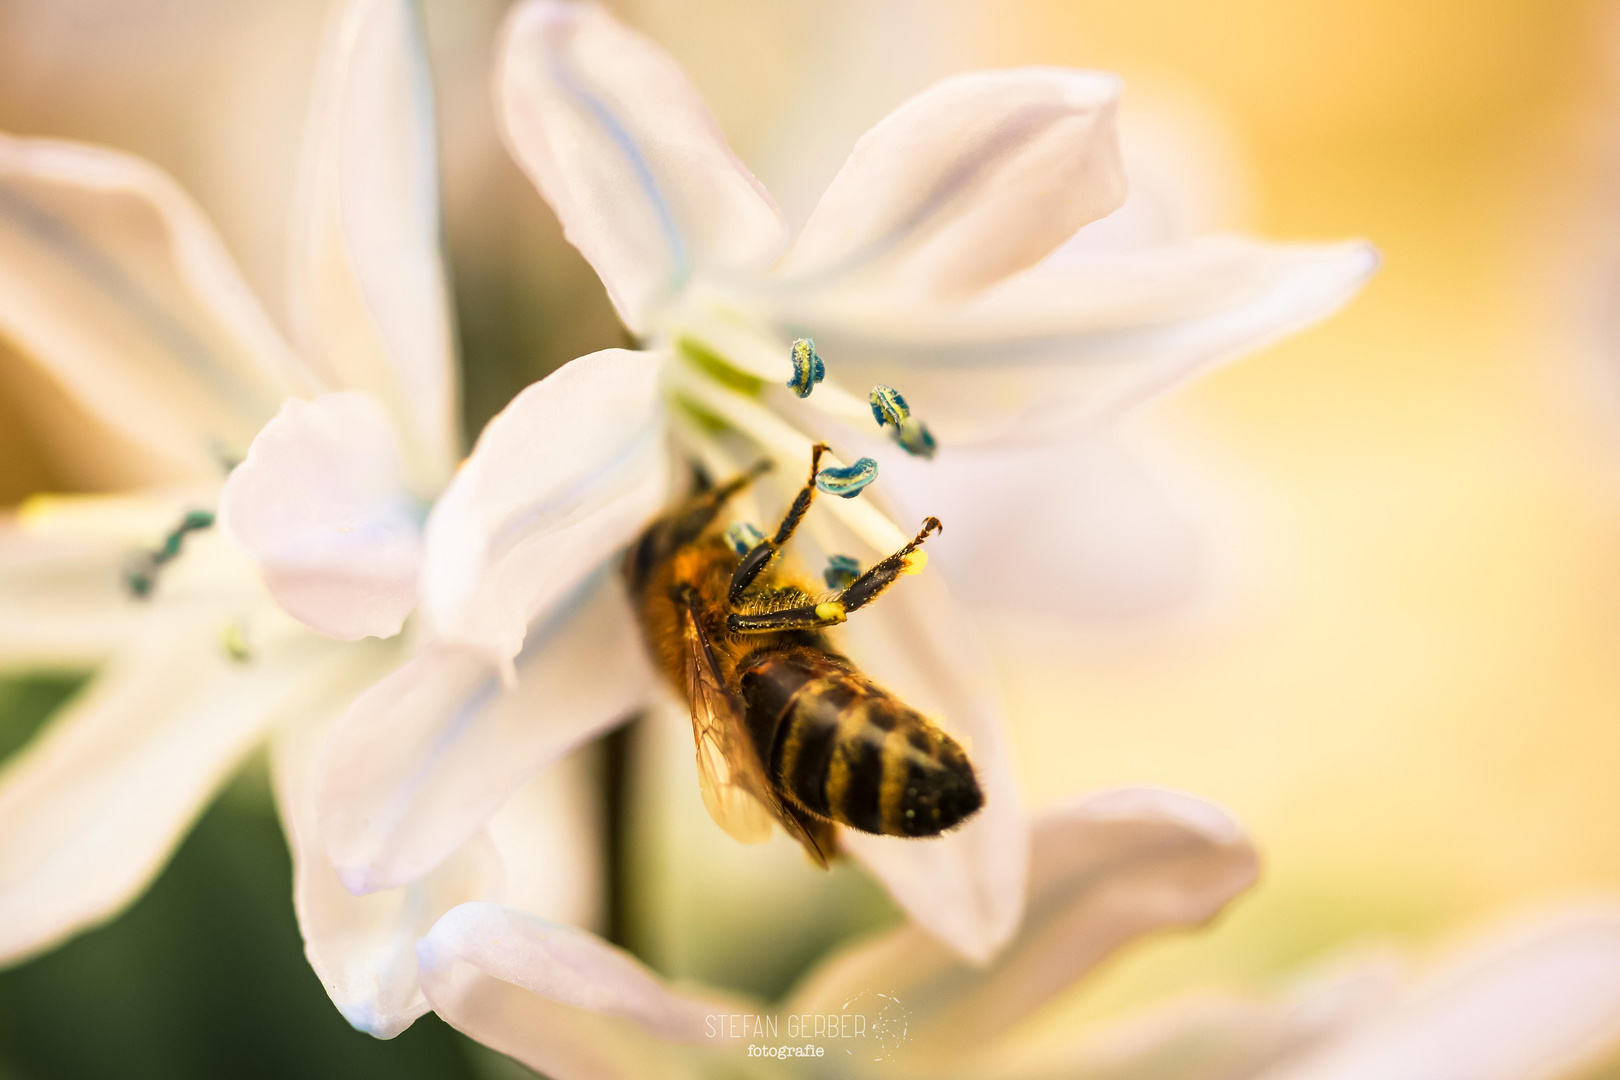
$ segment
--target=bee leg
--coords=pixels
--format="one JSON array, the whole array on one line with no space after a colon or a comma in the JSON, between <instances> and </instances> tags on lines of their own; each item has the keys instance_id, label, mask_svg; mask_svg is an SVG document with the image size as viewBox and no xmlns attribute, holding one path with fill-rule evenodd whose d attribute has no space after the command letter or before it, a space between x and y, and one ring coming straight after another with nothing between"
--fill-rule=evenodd
<instances>
[{"instance_id":1,"label":"bee leg","mask_svg":"<svg viewBox=\"0 0 1620 1080\"><path fill-rule=\"evenodd\" d=\"M802 521L815 495L819 461L828 448L826 443L817 443L812 449L809 479L796 496L774 536L762 540L746 554L733 574L728 593L729 602L734 605L740 600L747 589L758 577L778 551L786 544Z\"/></svg>"},{"instance_id":2,"label":"bee leg","mask_svg":"<svg viewBox=\"0 0 1620 1080\"><path fill-rule=\"evenodd\" d=\"M671 517L671 536L674 546L681 546L692 541L702 534L727 502L772 468L769 459L762 459L743 473L722 485L711 487L687 500Z\"/></svg>"},{"instance_id":3,"label":"bee leg","mask_svg":"<svg viewBox=\"0 0 1620 1080\"><path fill-rule=\"evenodd\" d=\"M733 633L741 634L820 629L844 622L846 618L845 606L836 600L766 612L746 614L731 613L727 618L727 629Z\"/></svg>"},{"instance_id":4,"label":"bee leg","mask_svg":"<svg viewBox=\"0 0 1620 1080\"><path fill-rule=\"evenodd\" d=\"M927 517L916 537L899 550L875 564L846 588L836 599L845 613L852 612L872 601L902 575L919 571L926 556L918 550L932 533L943 530L938 518Z\"/></svg>"},{"instance_id":5,"label":"bee leg","mask_svg":"<svg viewBox=\"0 0 1620 1080\"><path fill-rule=\"evenodd\" d=\"M844 622L850 613L869 603L901 576L920 569L923 558L918 550L930 535L943 529L937 518L928 517L916 537L899 550L879 562L859 577L833 600L765 612L745 614L732 613L726 618L729 632L741 634L823 629Z\"/></svg>"},{"instance_id":6,"label":"bee leg","mask_svg":"<svg viewBox=\"0 0 1620 1080\"><path fill-rule=\"evenodd\" d=\"M764 459L739 476L722 485L695 494L642 535L626 554L623 567L627 579L636 593L644 588L654 567L671 557L674 552L697 539L716 517L726 502L771 468L770 460Z\"/></svg>"}]
</instances>

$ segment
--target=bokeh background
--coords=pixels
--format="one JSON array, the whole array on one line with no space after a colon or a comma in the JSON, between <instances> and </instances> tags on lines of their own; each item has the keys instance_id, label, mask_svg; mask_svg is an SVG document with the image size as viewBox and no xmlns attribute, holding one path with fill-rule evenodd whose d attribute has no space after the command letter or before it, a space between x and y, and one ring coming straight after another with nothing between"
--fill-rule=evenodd
<instances>
[{"instance_id":1,"label":"bokeh background","mask_svg":"<svg viewBox=\"0 0 1620 1080\"><path fill-rule=\"evenodd\" d=\"M685 62L734 144L792 214L801 218L856 136L897 102L942 74L975 66L1047 63L1115 69L1127 79L1124 132L1185 229L1240 229L1279 239L1372 238L1386 263L1364 295L1331 322L1182 387L1133 418L1119 438L1181 534L1139 600L1055 617L1003 610L986 627L1003 669L1029 802L1131 781L1171 784L1223 803L1248 827L1265 854L1265 880L1206 933L1150 942L1112 964L1045 1017L1050 1029L1098 1020L1200 985L1265 990L1342 951L1393 941L1419 963L1492 920L1620 890L1620 32L1620 4L1601 0L625 0L613 5ZM122 918L0 978L0 1079L102 1076L519 1076L429 1017L388 1045L348 1030L303 962L291 916L287 859L257 762L211 808L152 891ZM273 313L281 311L282 240L324 0L0 0L0 130L98 141L152 158L195 194ZM469 432L521 387L569 358L622 340L600 286L496 142L486 81L500 0L423 0L439 93L449 253L459 311ZM684 751L650 722L615 749L638 762L620 936L663 971L777 991L827 942L893 916L870 887L844 872L793 901L768 881L732 894L737 860L668 822L660 756ZM0 345L0 500L127 481L87 467L72 412ZM73 672L0 682L0 755L17 747L79 683Z\"/></svg>"}]
</instances>

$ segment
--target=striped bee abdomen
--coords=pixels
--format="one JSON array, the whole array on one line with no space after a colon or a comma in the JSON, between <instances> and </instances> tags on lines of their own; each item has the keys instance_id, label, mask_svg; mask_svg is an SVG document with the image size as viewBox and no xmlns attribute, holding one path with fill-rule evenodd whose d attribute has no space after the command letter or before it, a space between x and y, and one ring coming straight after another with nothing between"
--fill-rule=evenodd
<instances>
[{"instance_id":1,"label":"striped bee abdomen","mask_svg":"<svg viewBox=\"0 0 1620 1080\"><path fill-rule=\"evenodd\" d=\"M759 653L742 664L738 674L750 731L774 785L810 812L866 832L913 837L933 836L949 829L981 807L982 796L969 761L959 745L932 722L833 655L806 651Z\"/></svg>"}]
</instances>

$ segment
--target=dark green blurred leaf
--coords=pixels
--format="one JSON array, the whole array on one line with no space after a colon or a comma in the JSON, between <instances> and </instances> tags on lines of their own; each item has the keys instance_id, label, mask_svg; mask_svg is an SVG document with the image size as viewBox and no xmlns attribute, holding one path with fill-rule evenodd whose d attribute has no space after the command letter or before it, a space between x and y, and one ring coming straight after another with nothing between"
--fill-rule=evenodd
<instances>
[{"instance_id":1,"label":"dark green blurred leaf","mask_svg":"<svg viewBox=\"0 0 1620 1080\"><path fill-rule=\"evenodd\" d=\"M52 673L0 680L0 762L21 747L38 729L54 710L84 682L85 677L77 674Z\"/></svg>"}]
</instances>

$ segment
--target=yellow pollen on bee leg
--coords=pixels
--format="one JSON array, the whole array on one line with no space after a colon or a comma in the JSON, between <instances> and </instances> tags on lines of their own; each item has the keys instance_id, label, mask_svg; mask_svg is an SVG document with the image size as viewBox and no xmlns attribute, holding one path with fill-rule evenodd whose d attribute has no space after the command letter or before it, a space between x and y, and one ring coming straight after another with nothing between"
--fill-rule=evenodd
<instances>
[{"instance_id":1,"label":"yellow pollen on bee leg","mask_svg":"<svg viewBox=\"0 0 1620 1080\"><path fill-rule=\"evenodd\" d=\"M826 622L839 623L846 621L845 607L842 603L833 601L816 604L815 611L817 618Z\"/></svg>"},{"instance_id":2,"label":"yellow pollen on bee leg","mask_svg":"<svg viewBox=\"0 0 1620 1080\"><path fill-rule=\"evenodd\" d=\"M906 554L902 560L902 575L914 575L919 573L926 567L928 559L927 553L919 548Z\"/></svg>"}]
</instances>

